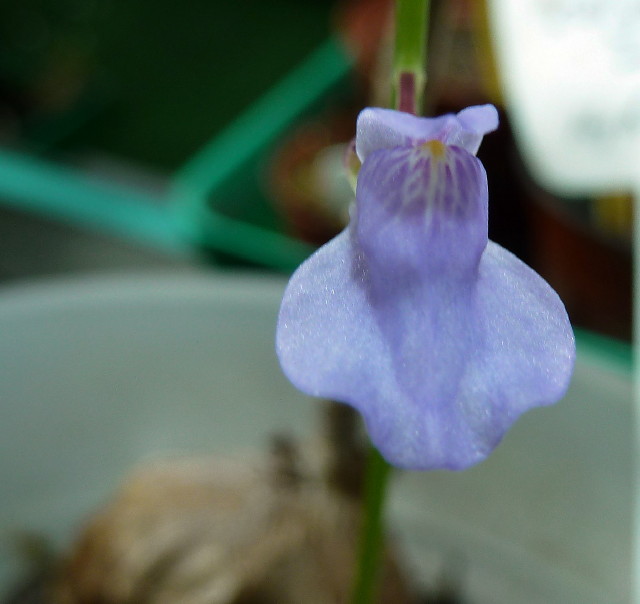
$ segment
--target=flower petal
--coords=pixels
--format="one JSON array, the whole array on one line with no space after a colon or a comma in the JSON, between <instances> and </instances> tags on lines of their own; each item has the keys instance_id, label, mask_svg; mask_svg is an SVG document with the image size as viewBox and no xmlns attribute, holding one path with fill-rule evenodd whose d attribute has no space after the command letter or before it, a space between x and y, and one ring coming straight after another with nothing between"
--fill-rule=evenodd
<instances>
[{"instance_id":1,"label":"flower petal","mask_svg":"<svg viewBox=\"0 0 640 604\"><path fill-rule=\"evenodd\" d=\"M356 392L366 399L374 394L371 380L374 374L388 372L389 354L383 341L378 334L378 329L367 300L368 276L361 254L353 245L351 229L347 229L318 250L295 271L286 289L279 313L276 337L276 349L284 372L294 385L309 395L355 403Z\"/></svg>"},{"instance_id":2,"label":"flower petal","mask_svg":"<svg viewBox=\"0 0 640 604\"><path fill-rule=\"evenodd\" d=\"M460 146L472 154L476 154L484 135L496 129L498 125L498 113L493 105L467 107L456 115L449 114L433 118L418 117L410 114L382 108L367 108L360 113L357 121L356 150L361 162L365 160L370 153L379 149L420 144L430 140L438 140L446 144Z\"/></svg>"},{"instance_id":3,"label":"flower petal","mask_svg":"<svg viewBox=\"0 0 640 604\"><path fill-rule=\"evenodd\" d=\"M364 163L359 174L356 195L356 230L359 244L365 254L375 277L384 280L410 271L410 279L428 278L430 282L438 275L446 279L458 276L469 278L468 271L474 271L487 242L487 187L485 170L478 159L461 148L445 146L437 141L430 141L422 145L379 150L370 155Z\"/></svg>"},{"instance_id":4,"label":"flower petal","mask_svg":"<svg viewBox=\"0 0 640 604\"><path fill-rule=\"evenodd\" d=\"M457 114L429 120L376 108L363 111L359 119L356 144L363 163L358 179L355 214L347 230L319 250L294 273L285 292L277 326L277 351L285 374L303 392L348 403L361 411L373 442L390 463L410 469L463 469L486 458L521 414L532 407L551 404L563 396L569 384L575 353L573 333L563 304L546 282L509 252L487 239L487 193L485 169L474 156L483 134L497 126L497 114L492 106L468 108Z\"/></svg>"},{"instance_id":5,"label":"flower petal","mask_svg":"<svg viewBox=\"0 0 640 604\"><path fill-rule=\"evenodd\" d=\"M462 128L461 132L465 133L466 137L464 144L452 138L448 141L449 144L462 146L475 156L477 152L484 136L498 128L499 122L498 112L494 106L490 104L485 105L475 106L468 107L460 111L456 116Z\"/></svg>"},{"instance_id":6,"label":"flower petal","mask_svg":"<svg viewBox=\"0 0 640 604\"><path fill-rule=\"evenodd\" d=\"M556 294L541 277L503 248L490 241L480 263L476 287L468 292L451 290L430 297L425 310L425 292L420 292L411 298L413 308L403 309L404 321L395 325L398 335L390 350L395 369L394 381L401 386L395 399L360 403L372 440L393 464L412 469L464 469L486 458L521 414L533 407L552 404L563 396L569 384L575 355L574 338L564 307ZM381 305L372 310L380 318Z\"/></svg>"},{"instance_id":7,"label":"flower petal","mask_svg":"<svg viewBox=\"0 0 640 604\"><path fill-rule=\"evenodd\" d=\"M504 249L490 241L480 262L478 286L462 295L452 304L446 296L434 295L426 305L421 293L404 299L411 303L396 326L403 344L402 358L398 359L398 347L386 338L380 325L381 314L386 317L389 311L369 298L369 275L348 229L307 260L292 277L283 300L277 328L277 350L283 370L292 383L307 394L346 402L361 411L373 443L391 464L410 469L464 469L486 458L521 414L532 407L550 404L561 398L568 387L575 353L573 335L562 302L541 277Z\"/></svg>"},{"instance_id":8,"label":"flower petal","mask_svg":"<svg viewBox=\"0 0 640 604\"><path fill-rule=\"evenodd\" d=\"M368 156L358 178L357 213L349 228L318 251L295 272L285 293L277 328L277 350L285 375L305 393L350 403L363 414L372 441L392 464L413 469L463 469L482 460L491 452L518 416L531 407L555 403L567 388L573 366L574 340L566 313L557 295L537 274L504 249L486 239L486 184L484 170L476 158L462 149L430 143L417 148L381 150Z\"/></svg>"}]
</instances>

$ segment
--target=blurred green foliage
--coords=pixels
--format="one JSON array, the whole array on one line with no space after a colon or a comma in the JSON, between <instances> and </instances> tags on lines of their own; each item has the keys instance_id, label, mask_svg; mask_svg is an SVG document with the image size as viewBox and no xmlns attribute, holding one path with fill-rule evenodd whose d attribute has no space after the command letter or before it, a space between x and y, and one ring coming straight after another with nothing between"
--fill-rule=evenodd
<instances>
[{"instance_id":1,"label":"blurred green foliage","mask_svg":"<svg viewBox=\"0 0 640 604\"><path fill-rule=\"evenodd\" d=\"M188 0L180 3L169 0L14 0L0 4L0 134L25 138L34 146L91 147L165 170L173 170L328 36L330 30L332 2L289 0L244 0L235 3L212 0Z\"/></svg>"}]
</instances>

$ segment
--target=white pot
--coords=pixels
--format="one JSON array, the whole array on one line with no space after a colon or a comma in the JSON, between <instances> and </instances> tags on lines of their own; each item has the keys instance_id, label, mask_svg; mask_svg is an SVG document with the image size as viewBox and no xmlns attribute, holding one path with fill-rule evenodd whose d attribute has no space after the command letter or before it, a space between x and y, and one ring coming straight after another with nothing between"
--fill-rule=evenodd
<instances>
[{"instance_id":1,"label":"white pot","mask_svg":"<svg viewBox=\"0 0 640 604\"><path fill-rule=\"evenodd\" d=\"M82 519L109 495L134 463L158 453L232 452L252 446L263 447L270 433L287 429L304 436L312 431L317 405L296 392L280 374L273 347L275 320L284 280L209 273L202 275L146 275L87 277L2 287L0 295L0 593L16 575L19 566L10 540L19 531L43 532L62 545ZM521 419L489 461L464 473L403 474L393 486L390 522L403 541L416 577L427 584L442 570L456 572L468 604L609 604L628 601L630 586L632 463L631 378L629 370L608 361L606 355L592 346L580 345L576 373L568 397L555 407L533 411Z\"/></svg>"}]
</instances>

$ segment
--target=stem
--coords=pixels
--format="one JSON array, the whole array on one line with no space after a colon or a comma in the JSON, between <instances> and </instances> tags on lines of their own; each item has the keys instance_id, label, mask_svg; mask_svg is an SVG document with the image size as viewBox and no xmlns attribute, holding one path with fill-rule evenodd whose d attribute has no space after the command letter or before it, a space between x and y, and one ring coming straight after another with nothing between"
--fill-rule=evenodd
<instances>
[{"instance_id":1,"label":"stem","mask_svg":"<svg viewBox=\"0 0 640 604\"><path fill-rule=\"evenodd\" d=\"M365 488L364 513L359 556L359 562L352 600L352 604L371 604L374 600L378 583L378 571L382 551L383 535L383 512L385 500L386 489L392 468L375 448L371 447L367 468Z\"/></svg>"},{"instance_id":2,"label":"stem","mask_svg":"<svg viewBox=\"0 0 640 604\"><path fill-rule=\"evenodd\" d=\"M417 114L421 111L423 89L426 82L426 51L429 9L429 0L396 0L394 57L392 78L393 92L393 106L402 111Z\"/></svg>"},{"instance_id":3,"label":"stem","mask_svg":"<svg viewBox=\"0 0 640 604\"><path fill-rule=\"evenodd\" d=\"M392 105L402 111L417 114L421 108L422 94L426 80L426 51L429 5L429 0L396 0L395 41L392 80ZM382 556L383 534L383 512L388 481L392 468L375 448L371 446L365 481L364 513L357 572L351 604L372 604L375 600L378 585L380 560Z\"/></svg>"}]
</instances>

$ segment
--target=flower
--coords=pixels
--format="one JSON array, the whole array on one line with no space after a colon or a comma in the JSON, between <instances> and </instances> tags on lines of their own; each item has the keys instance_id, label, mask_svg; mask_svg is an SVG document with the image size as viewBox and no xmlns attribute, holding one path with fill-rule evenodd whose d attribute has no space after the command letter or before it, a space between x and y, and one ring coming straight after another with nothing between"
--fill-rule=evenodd
<instances>
[{"instance_id":1,"label":"flower","mask_svg":"<svg viewBox=\"0 0 640 604\"><path fill-rule=\"evenodd\" d=\"M344 402L360 410L373 443L391 464L410 469L463 469L486 459L518 417L532 407L552 404L565 395L573 369L576 345L562 300L540 276L504 248L487 239L487 186L485 169L475 156L483 136L498 127L496 108L486 105L431 119L379 108L364 109L357 120L356 150L362 163L357 182L355 214L347 228L303 263L293 275L284 294L277 325L276 346L282 369L296 387L308 394Z\"/></svg>"}]
</instances>

